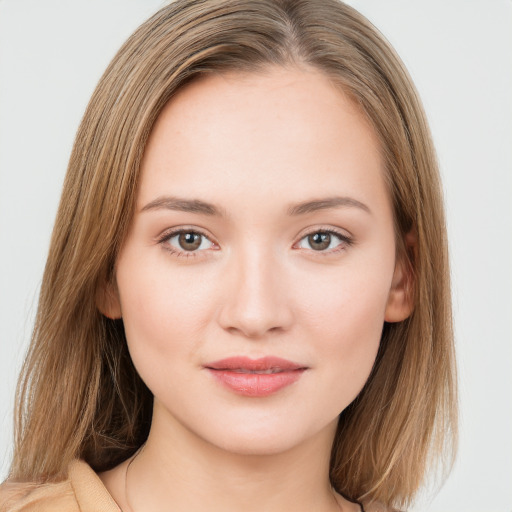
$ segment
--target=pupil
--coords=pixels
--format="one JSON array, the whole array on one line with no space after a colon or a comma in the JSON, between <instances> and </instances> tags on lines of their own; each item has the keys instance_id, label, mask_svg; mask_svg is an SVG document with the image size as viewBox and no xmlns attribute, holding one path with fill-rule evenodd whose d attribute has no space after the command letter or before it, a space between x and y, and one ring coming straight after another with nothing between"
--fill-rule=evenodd
<instances>
[{"instance_id":1,"label":"pupil","mask_svg":"<svg viewBox=\"0 0 512 512\"><path fill-rule=\"evenodd\" d=\"M310 246L315 250L321 250L329 247L331 239L331 235L328 233L316 233L309 236Z\"/></svg>"},{"instance_id":2,"label":"pupil","mask_svg":"<svg viewBox=\"0 0 512 512\"><path fill-rule=\"evenodd\" d=\"M194 233L181 233L179 236L179 243L182 248L189 251L196 249L200 246L201 242L201 235Z\"/></svg>"}]
</instances>

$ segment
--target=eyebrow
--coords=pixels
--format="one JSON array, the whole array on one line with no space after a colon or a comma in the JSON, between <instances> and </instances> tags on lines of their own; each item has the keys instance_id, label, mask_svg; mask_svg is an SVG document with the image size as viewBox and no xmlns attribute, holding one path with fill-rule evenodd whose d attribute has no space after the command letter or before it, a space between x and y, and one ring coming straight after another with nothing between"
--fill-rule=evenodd
<instances>
[{"instance_id":1,"label":"eyebrow","mask_svg":"<svg viewBox=\"0 0 512 512\"><path fill-rule=\"evenodd\" d=\"M370 208L365 204L353 198L347 197L334 196L332 197L298 203L289 207L288 214L292 216L301 215L314 212L320 210L347 207L353 207L358 208L370 214L371 214Z\"/></svg>"},{"instance_id":2,"label":"eyebrow","mask_svg":"<svg viewBox=\"0 0 512 512\"><path fill-rule=\"evenodd\" d=\"M201 214L210 216L227 217L225 210L211 203L196 199L188 199L171 196L163 196L155 199L144 206L140 212L146 211L164 209ZM370 208L365 204L353 198L347 197L335 196L316 200L311 200L291 205L287 210L288 215L293 216L302 215L320 210L347 207L358 208L366 212L371 214Z\"/></svg>"},{"instance_id":3,"label":"eyebrow","mask_svg":"<svg viewBox=\"0 0 512 512\"><path fill-rule=\"evenodd\" d=\"M145 211L163 209L173 210L206 215L211 216L217 216L221 217L226 216L224 210L210 203L197 199L188 199L171 196L163 196L155 199L144 206L141 210L141 212Z\"/></svg>"}]
</instances>

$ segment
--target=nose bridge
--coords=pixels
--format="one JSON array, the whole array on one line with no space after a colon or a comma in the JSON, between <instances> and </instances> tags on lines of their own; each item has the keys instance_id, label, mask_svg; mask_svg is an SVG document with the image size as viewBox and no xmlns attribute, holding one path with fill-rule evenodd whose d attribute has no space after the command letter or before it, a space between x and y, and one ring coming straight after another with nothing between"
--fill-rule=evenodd
<instances>
[{"instance_id":1,"label":"nose bridge","mask_svg":"<svg viewBox=\"0 0 512 512\"><path fill-rule=\"evenodd\" d=\"M229 265L229 275L227 280L230 284L220 317L221 325L228 330L241 333L248 337L263 337L267 332L287 329L292 320L291 304L287 295L288 291L284 285L282 269L269 241L265 243L252 243L246 244L232 255Z\"/></svg>"}]
</instances>

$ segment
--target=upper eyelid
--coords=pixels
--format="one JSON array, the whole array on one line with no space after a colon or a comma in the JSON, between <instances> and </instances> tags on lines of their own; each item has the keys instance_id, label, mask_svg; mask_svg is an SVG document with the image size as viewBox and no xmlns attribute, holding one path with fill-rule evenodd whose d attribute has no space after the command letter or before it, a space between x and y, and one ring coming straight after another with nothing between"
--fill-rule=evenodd
<instances>
[{"instance_id":1,"label":"upper eyelid","mask_svg":"<svg viewBox=\"0 0 512 512\"><path fill-rule=\"evenodd\" d=\"M181 233L195 233L199 234L203 236L212 242L216 243L213 236L209 234L201 228L195 227L188 227L187 226L183 227L169 228L160 233L156 238L157 241L162 241L170 238Z\"/></svg>"},{"instance_id":2,"label":"upper eyelid","mask_svg":"<svg viewBox=\"0 0 512 512\"><path fill-rule=\"evenodd\" d=\"M298 235L298 241L302 240L303 238L312 234L321 232L333 234L338 236L342 239L348 240L353 240L353 235L345 229L329 226L323 226L319 227L315 227L311 229L307 228Z\"/></svg>"}]
</instances>

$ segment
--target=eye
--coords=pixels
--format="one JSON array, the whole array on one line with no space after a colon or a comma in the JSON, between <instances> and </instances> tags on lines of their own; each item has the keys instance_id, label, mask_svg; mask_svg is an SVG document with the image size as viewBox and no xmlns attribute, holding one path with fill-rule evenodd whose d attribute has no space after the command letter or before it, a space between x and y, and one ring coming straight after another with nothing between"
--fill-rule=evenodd
<instances>
[{"instance_id":1,"label":"eye","mask_svg":"<svg viewBox=\"0 0 512 512\"><path fill-rule=\"evenodd\" d=\"M329 253L336 252L352 244L351 238L341 233L331 230L318 230L307 235L298 242L297 247L301 249L311 249L318 252L327 252Z\"/></svg>"},{"instance_id":2,"label":"eye","mask_svg":"<svg viewBox=\"0 0 512 512\"><path fill-rule=\"evenodd\" d=\"M214 248L217 246L202 233L191 229L182 229L166 233L160 240L166 249L178 256L183 256L188 257L197 255L195 253L205 250Z\"/></svg>"}]
</instances>

